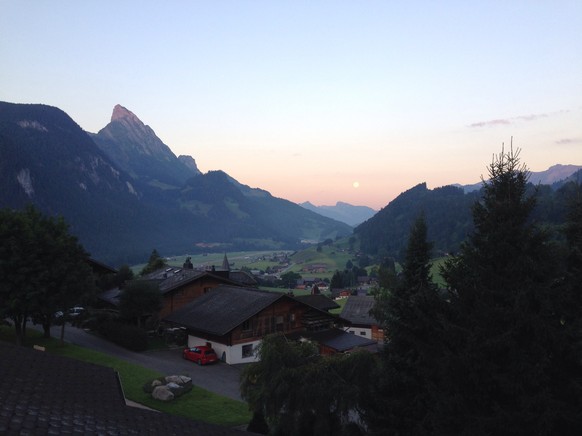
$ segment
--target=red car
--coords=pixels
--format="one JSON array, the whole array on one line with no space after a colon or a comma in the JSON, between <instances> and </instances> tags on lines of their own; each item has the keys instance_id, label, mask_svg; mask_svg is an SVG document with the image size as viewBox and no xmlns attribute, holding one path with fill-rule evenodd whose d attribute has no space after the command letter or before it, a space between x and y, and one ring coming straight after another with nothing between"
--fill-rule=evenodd
<instances>
[{"instance_id":1,"label":"red car","mask_svg":"<svg viewBox=\"0 0 582 436\"><path fill-rule=\"evenodd\" d=\"M196 362L199 365L203 365L216 362L219 360L215 352L211 347L205 346L198 346L196 347L187 348L183 350L183 358L189 360Z\"/></svg>"}]
</instances>

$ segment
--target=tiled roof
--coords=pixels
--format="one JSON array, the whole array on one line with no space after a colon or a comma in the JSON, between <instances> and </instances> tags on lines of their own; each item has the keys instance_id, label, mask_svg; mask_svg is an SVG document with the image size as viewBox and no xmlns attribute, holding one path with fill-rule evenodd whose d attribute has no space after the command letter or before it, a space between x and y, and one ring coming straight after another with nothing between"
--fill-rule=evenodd
<instances>
[{"instance_id":1,"label":"tiled roof","mask_svg":"<svg viewBox=\"0 0 582 436\"><path fill-rule=\"evenodd\" d=\"M175 311L163 319L181 325L187 328L221 336L226 334L251 317L281 298L290 298L284 294L231 286L221 285Z\"/></svg>"},{"instance_id":2,"label":"tiled roof","mask_svg":"<svg viewBox=\"0 0 582 436\"><path fill-rule=\"evenodd\" d=\"M17 347L0 341L0 434L29 435L59 434L110 435L142 435L146 434L181 435L244 435L241 431L157 412L126 406L117 375L113 369L22 347Z\"/></svg>"},{"instance_id":3,"label":"tiled roof","mask_svg":"<svg viewBox=\"0 0 582 436\"><path fill-rule=\"evenodd\" d=\"M341 313L341 317L348 320L355 325L374 325L378 324L377 320L370 314L370 310L373 308L375 300L373 296L349 296L345 305Z\"/></svg>"},{"instance_id":4,"label":"tiled roof","mask_svg":"<svg viewBox=\"0 0 582 436\"><path fill-rule=\"evenodd\" d=\"M333 309L339 308L340 307L337 303L326 296L320 294L318 295L312 295L296 296L295 299L318 309L326 311Z\"/></svg>"}]
</instances>

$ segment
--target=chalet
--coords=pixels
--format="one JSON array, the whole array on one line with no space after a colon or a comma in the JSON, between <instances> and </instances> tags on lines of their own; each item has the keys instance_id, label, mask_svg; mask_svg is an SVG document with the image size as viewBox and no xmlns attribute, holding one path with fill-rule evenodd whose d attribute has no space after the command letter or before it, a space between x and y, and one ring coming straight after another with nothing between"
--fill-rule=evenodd
<instances>
[{"instance_id":1,"label":"chalet","mask_svg":"<svg viewBox=\"0 0 582 436\"><path fill-rule=\"evenodd\" d=\"M188 329L188 346L193 346L208 343L214 348L221 360L231 364L254 362L258 358L254 351L265 335L279 332L287 335L306 336L314 332L330 330L337 323L345 323L342 319L301 301L287 294L224 285L214 289L165 317L163 321ZM335 329L345 336L350 335L340 330Z\"/></svg>"},{"instance_id":2,"label":"chalet","mask_svg":"<svg viewBox=\"0 0 582 436\"><path fill-rule=\"evenodd\" d=\"M163 297L163 306L159 314L161 318L208 292L209 290L221 285L242 286L255 286L257 282L244 272L232 271L203 271L187 268L165 267L134 281L141 282L156 283ZM122 289L113 289L100 294L99 298L113 306L119 306L119 299Z\"/></svg>"},{"instance_id":3,"label":"chalet","mask_svg":"<svg viewBox=\"0 0 582 436\"><path fill-rule=\"evenodd\" d=\"M376 341L382 343L384 339L384 334L383 330L379 325L377 320L372 316L370 312L374 305L375 301L374 296L352 296L348 298L340 316L350 322L350 326L344 329L349 333Z\"/></svg>"}]
</instances>

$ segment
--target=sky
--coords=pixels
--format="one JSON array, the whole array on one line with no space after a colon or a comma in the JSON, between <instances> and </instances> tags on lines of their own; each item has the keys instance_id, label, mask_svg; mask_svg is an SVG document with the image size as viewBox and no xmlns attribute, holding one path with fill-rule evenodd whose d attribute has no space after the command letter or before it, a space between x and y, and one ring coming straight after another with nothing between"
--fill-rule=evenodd
<instances>
[{"instance_id":1,"label":"sky","mask_svg":"<svg viewBox=\"0 0 582 436\"><path fill-rule=\"evenodd\" d=\"M555 164L582 164L582 1L512 1L246 1L73 1L0 1L0 100L18 103L41 103L61 108L88 132L97 132L109 122L114 105L121 104L150 126L176 155L191 155L202 172L221 169L242 183L298 203L308 201L318 205L332 205L339 201L380 209L405 190L425 181L430 189L454 183L469 184L478 182L495 156L512 142L530 171L543 171Z\"/></svg>"}]
</instances>

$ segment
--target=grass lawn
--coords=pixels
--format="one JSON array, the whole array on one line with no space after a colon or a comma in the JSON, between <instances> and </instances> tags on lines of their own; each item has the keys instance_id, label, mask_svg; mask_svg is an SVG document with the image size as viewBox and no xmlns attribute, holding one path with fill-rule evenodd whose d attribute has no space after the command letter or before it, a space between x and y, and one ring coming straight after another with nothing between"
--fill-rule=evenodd
<instances>
[{"instance_id":1,"label":"grass lawn","mask_svg":"<svg viewBox=\"0 0 582 436\"><path fill-rule=\"evenodd\" d=\"M340 307L339 308L330 310L330 313L337 315L340 315L347 301L347 298L341 298L334 300Z\"/></svg>"},{"instance_id":2,"label":"grass lawn","mask_svg":"<svg viewBox=\"0 0 582 436\"><path fill-rule=\"evenodd\" d=\"M317 246L311 247L296 253L290 260L295 264L290 270L300 274L304 278L326 278L331 279L336 270L344 271L346 264L350 259L356 265L358 260L344 249L334 245L321 245L321 251L317 252ZM303 268L307 268L313 264L326 265L326 272L316 272L312 273L302 271Z\"/></svg>"},{"instance_id":3,"label":"grass lawn","mask_svg":"<svg viewBox=\"0 0 582 436\"><path fill-rule=\"evenodd\" d=\"M290 254L293 252L286 250L263 250L261 251L235 252L227 252L227 257L233 269L240 269L244 266L253 269L260 269L264 270L269 266L277 266L278 262L270 260L274 254L285 253ZM218 253L196 254L184 254L172 256L167 261L168 265L174 267L182 267L186 257L191 257L191 261L195 268L202 268L214 266L220 268L222 264L225 252ZM142 270L146 263L134 265L130 268L137 274Z\"/></svg>"},{"instance_id":4,"label":"grass lawn","mask_svg":"<svg viewBox=\"0 0 582 436\"><path fill-rule=\"evenodd\" d=\"M47 352L113 368L119 373L123 389L126 397L131 400L145 405L151 408L171 414L182 416L200 421L231 427L247 424L252 417L246 403L223 397L198 387L194 386L192 391L169 403L165 403L155 400L148 394L143 391L142 386L151 379L164 375L157 372L108 355L71 344L60 345L59 340L52 338L48 339L42 338L41 333L27 328L27 336L24 346L40 345L45 347ZM14 343L13 328L2 326L0 330L0 340Z\"/></svg>"},{"instance_id":5,"label":"grass lawn","mask_svg":"<svg viewBox=\"0 0 582 436\"><path fill-rule=\"evenodd\" d=\"M433 281L438 286L442 288L446 288L446 283L440 273L440 267L444 264L448 257L437 258L432 260L431 269L430 271L432 275Z\"/></svg>"}]
</instances>

